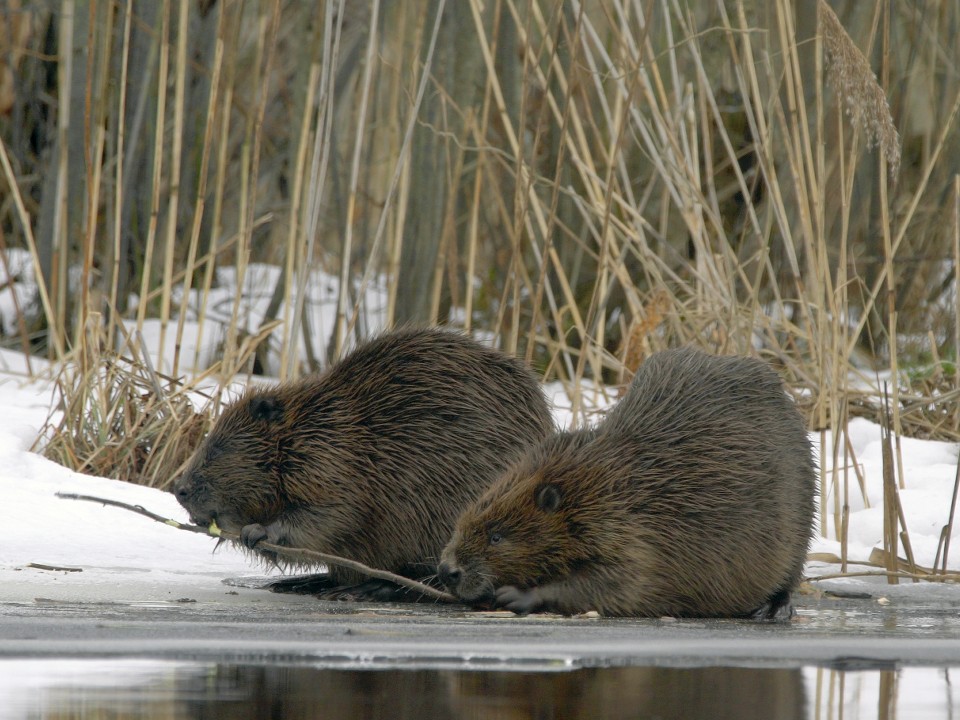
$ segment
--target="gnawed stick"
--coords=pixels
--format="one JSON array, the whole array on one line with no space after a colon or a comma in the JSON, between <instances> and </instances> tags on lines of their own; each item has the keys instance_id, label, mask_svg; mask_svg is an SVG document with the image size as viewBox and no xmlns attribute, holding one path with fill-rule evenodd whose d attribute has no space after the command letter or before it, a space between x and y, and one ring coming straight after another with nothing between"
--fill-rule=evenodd
<instances>
[{"instance_id":1,"label":"gnawed stick","mask_svg":"<svg viewBox=\"0 0 960 720\"><path fill-rule=\"evenodd\" d=\"M267 550L291 556L314 560L320 563L342 567L356 571L369 577L389 581L443 602L457 603L457 599L451 595L414 580L385 571L367 566L359 562L338 556L301 548L292 548L261 541L257 545L257 549ZM239 536L234 533L224 531L214 524L209 527L180 522L154 513L138 505L134 505L106 498L81 494L57 492L56 496L62 499L77 500L95 502L131 511L167 525L180 529L238 542Z\"/></svg>"}]
</instances>

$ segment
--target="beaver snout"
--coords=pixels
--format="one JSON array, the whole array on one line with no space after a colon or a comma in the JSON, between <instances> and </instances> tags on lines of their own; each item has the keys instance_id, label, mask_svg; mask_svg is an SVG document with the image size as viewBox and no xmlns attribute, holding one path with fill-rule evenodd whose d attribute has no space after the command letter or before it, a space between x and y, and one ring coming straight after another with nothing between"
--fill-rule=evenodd
<instances>
[{"instance_id":1,"label":"beaver snout","mask_svg":"<svg viewBox=\"0 0 960 720\"><path fill-rule=\"evenodd\" d=\"M173 486L172 491L180 504L186 507L194 491L194 485L190 474L186 473L176 480Z\"/></svg>"},{"instance_id":2,"label":"beaver snout","mask_svg":"<svg viewBox=\"0 0 960 720\"><path fill-rule=\"evenodd\" d=\"M465 568L457 566L446 560L442 560L437 569L437 576L450 592L466 603L479 607L492 607L495 589L494 585L489 579L489 573L483 572L477 572L478 568L472 563Z\"/></svg>"},{"instance_id":3,"label":"beaver snout","mask_svg":"<svg viewBox=\"0 0 960 720\"><path fill-rule=\"evenodd\" d=\"M201 503L199 501L202 494L199 479L194 473L187 471L176 480L172 488L172 492L182 506L192 513L196 511Z\"/></svg>"},{"instance_id":4,"label":"beaver snout","mask_svg":"<svg viewBox=\"0 0 960 720\"><path fill-rule=\"evenodd\" d=\"M205 494L201 489L196 477L193 473L187 472L176 480L171 490L178 501L189 513L192 521L199 525L206 525L216 518L216 511L209 506L210 502L204 502L202 498Z\"/></svg>"},{"instance_id":5,"label":"beaver snout","mask_svg":"<svg viewBox=\"0 0 960 720\"><path fill-rule=\"evenodd\" d=\"M446 562L441 562L438 567L438 577L443 584L452 591L455 591L461 580L463 575L462 571L458 568Z\"/></svg>"}]
</instances>

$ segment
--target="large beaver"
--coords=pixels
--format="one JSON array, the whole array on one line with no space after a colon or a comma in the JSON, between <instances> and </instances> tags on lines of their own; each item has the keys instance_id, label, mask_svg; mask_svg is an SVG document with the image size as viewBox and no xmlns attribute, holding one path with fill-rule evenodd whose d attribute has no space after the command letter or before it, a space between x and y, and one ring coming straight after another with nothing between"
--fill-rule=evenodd
<instances>
[{"instance_id":1,"label":"large beaver","mask_svg":"<svg viewBox=\"0 0 960 720\"><path fill-rule=\"evenodd\" d=\"M545 398L532 372L519 361L456 333L434 329L407 329L386 334L362 345L325 373L268 389L251 390L226 409L172 490L197 524L215 520L222 529L241 534L243 544L253 548L261 541L335 554L416 579L430 575L461 511L528 449L552 430L552 420ZM330 567L332 584L345 585L361 581L357 573Z\"/></svg>"},{"instance_id":2,"label":"large beaver","mask_svg":"<svg viewBox=\"0 0 960 720\"><path fill-rule=\"evenodd\" d=\"M790 593L800 580L813 524L816 469L802 420L776 374L759 360L714 356L683 348L654 354L642 365L625 396L596 428L557 434L544 440L463 514L438 568L440 579L464 601L479 604L495 604L523 614L543 608L569 614L591 610L612 616L718 616L780 619L791 616Z\"/></svg>"}]
</instances>

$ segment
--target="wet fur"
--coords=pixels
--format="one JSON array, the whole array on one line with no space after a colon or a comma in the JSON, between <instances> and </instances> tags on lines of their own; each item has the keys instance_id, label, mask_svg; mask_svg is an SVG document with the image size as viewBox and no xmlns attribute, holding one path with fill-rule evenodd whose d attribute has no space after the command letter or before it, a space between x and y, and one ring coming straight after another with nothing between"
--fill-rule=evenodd
<instances>
[{"instance_id":1,"label":"wet fur","mask_svg":"<svg viewBox=\"0 0 960 720\"><path fill-rule=\"evenodd\" d=\"M241 533L245 545L254 546L260 540L339 555L418 579L431 574L459 513L527 449L553 430L550 412L534 375L520 362L453 332L437 330L403 330L382 336L363 345L325 373L269 389L252 389L225 410L196 453L173 491L198 523L216 519L221 528ZM332 579L344 585L363 579L353 572L331 567Z\"/></svg>"},{"instance_id":2,"label":"wet fur","mask_svg":"<svg viewBox=\"0 0 960 720\"><path fill-rule=\"evenodd\" d=\"M804 424L777 375L760 360L711 356L689 348L653 354L641 367L625 396L595 429L555 434L542 442L463 514L441 560L440 575L463 600L480 604L491 603L523 613L544 609L570 614L592 610L611 616L752 616L776 618L790 616L789 593L799 584L812 531L816 470Z\"/></svg>"}]
</instances>

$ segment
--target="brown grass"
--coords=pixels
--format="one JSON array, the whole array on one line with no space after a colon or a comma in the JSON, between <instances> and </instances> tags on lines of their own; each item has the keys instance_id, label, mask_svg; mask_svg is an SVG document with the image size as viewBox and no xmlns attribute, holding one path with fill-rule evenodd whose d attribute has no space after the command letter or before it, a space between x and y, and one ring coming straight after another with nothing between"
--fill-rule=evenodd
<instances>
[{"instance_id":1,"label":"brown grass","mask_svg":"<svg viewBox=\"0 0 960 720\"><path fill-rule=\"evenodd\" d=\"M860 485L845 428L851 414L881 417L879 371L892 372L890 434L960 439L957 284L960 261L960 185L951 159L960 155L960 51L949 32L960 20L956 3L873 5L839 0L808 17L785 0L704 5L617 0L388 3L171 3L167 0L133 16L131 3L72 4L74 15L24 1L34 32L22 40L11 115L0 119L0 228L7 246L29 249L40 280L22 341L59 362L63 406L48 430L45 452L74 468L161 485L171 477L209 419L186 399L198 376L224 384L253 366L285 379L320 368L381 324L454 322L527 359L548 378L562 379L581 418L581 380L614 383L628 376L647 353L689 343L720 353L756 353L776 364L800 399L812 429L835 430L820 452L836 469L822 476L824 522L845 537L845 507ZM212 306L220 269L248 278L252 261L283 268L276 283L255 290L272 300L263 318L248 319L239 291L218 330L223 345L210 361L183 350L192 321L207 334L223 310ZM172 358L152 371L132 337L148 318L157 318ZM328 272L337 294L336 313L322 327L312 313L311 272ZM372 307L364 290L384 277L387 309Z\"/></svg>"},{"instance_id":2,"label":"brown grass","mask_svg":"<svg viewBox=\"0 0 960 720\"><path fill-rule=\"evenodd\" d=\"M847 33L836 14L824 0L817 0L817 26L823 47L825 68L828 81L838 96L842 98L852 124L865 134L867 148L880 147L887 164L890 177L896 178L899 171L901 156L900 136L894 123L886 94L880 85L866 58Z\"/></svg>"},{"instance_id":3,"label":"brown grass","mask_svg":"<svg viewBox=\"0 0 960 720\"><path fill-rule=\"evenodd\" d=\"M128 338L126 355L102 351L103 337L95 327L88 334L75 361L61 363L54 379L55 392L59 400L38 439L37 446L45 456L75 470L99 476L119 477L136 483L166 489L182 468L194 448L211 427L213 402L198 412L183 383L155 372L148 356L140 352L140 341Z\"/></svg>"}]
</instances>

